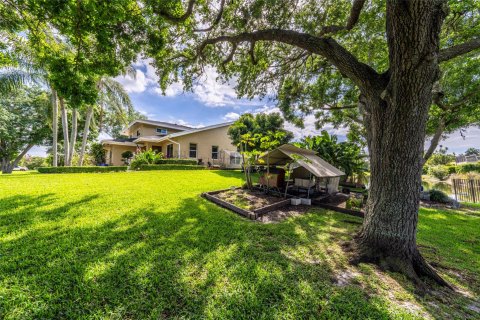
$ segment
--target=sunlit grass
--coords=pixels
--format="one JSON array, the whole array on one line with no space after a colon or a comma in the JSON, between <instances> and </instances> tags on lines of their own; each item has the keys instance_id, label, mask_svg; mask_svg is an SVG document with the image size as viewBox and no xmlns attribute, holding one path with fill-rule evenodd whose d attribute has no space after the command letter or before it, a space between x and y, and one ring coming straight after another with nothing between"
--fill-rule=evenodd
<instances>
[{"instance_id":1,"label":"sunlit grass","mask_svg":"<svg viewBox=\"0 0 480 320\"><path fill-rule=\"evenodd\" d=\"M351 267L341 247L342 242L350 240L362 221L358 218L318 209L274 225L255 223L200 198L201 192L241 185L241 174L237 172L215 171L154 171L92 174L24 174L4 175L0 176L0 318L10 319L53 318L144 318L289 319L314 318L335 319L342 318L401 319L436 315L436 309L414 295L412 285L401 276L380 273L372 266ZM449 268L455 266L474 280L470 283L451 276L460 285L471 290L478 290L479 255L478 248L478 217L450 211L425 210L420 215L419 242L427 247L421 249L429 258ZM458 301L458 305L448 306L445 312L455 313L463 301ZM416 305L414 309L399 305L399 301Z\"/></svg>"}]
</instances>

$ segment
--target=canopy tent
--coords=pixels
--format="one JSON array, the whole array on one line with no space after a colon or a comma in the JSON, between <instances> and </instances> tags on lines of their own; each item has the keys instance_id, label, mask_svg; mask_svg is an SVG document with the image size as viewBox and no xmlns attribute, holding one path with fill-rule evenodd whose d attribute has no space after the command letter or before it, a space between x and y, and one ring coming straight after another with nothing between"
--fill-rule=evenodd
<instances>
[{"instance_id":1,"label":"canopy tent","mask_svg":"<svg viewBox=\"0 0 480 320\"><path fill-rule=\"evenodd\" d=\"M324 181L329 193L337 192L340 179L345 173L340 170L316 155L314 151L300 148L290 144L285 144L275 149L264 154L259 159L259 164L267 164L276 166L291 165L293 168L291 178L305 178L305 174L306 174L316 177L317 185L320 188L320 181Z\"/></svg>"}]
</instances>

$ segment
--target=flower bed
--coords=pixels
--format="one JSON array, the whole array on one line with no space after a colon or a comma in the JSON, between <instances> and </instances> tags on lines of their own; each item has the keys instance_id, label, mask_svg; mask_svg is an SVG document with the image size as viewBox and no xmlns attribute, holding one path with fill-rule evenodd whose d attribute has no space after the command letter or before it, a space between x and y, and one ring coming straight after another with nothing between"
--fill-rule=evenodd
<instances>
[{"instance_id":1,"label":"flower bed","mask_svg":"<svg viewBox=\"0 0 480 320\"><path fill-rule=\"evenodd\" d=\"M254 220L266 213L272 211L290 204L290 199L286 199L279 197L265 194L263 191L254 189L255 190L249 190L238 188L233 188L229 189L221 190L205 193L203 195L204 197L213 202L251 219Z\"/></svg>"}]
</instances>

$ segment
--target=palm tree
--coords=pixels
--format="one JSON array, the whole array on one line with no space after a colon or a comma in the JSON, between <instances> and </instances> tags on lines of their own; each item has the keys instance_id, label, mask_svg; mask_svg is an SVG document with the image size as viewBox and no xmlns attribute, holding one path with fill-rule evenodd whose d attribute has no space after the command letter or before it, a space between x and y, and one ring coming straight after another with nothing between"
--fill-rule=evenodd
<instances>
[{"instance_id":1,"label":"palm tree","mask_svg":"<svg viewBox=\"0 0 480 320\"><path fill-rule=\"evenodd\" d=\"M97 83L97 87L99 91L99 97L97 107L99 114L99 131L102 132L103 128L103 122L106 114L110 114L120 122L127 124L128 120L128 115L134 112L133 105L128 94L120 83L110 77L101 77ZM89 133L94 113L94 106L89 106L87 109L86 117L81 149L79 155L78 166L82 166ZM129 68L126 72L127 73L135 72L133 68Z\"/></svg>"},{"instance_id":2,"label":"palm tree","mask_svg":"<svg viewBox=\"0 0 480 320\"><path fill-rule=\"evenodd\" d=\"M0 95L8 93L22 86L32 83L44 85L49 85L47 79L46 72L42 69L35 65L26 57L17 57L16 61L12 61L14 65L10 65L0 68ZM53 166L57 168L58 162L58 98L57 93L50 85L51 89L52 117L52 140Z\"/></svg>"}]
</instances>

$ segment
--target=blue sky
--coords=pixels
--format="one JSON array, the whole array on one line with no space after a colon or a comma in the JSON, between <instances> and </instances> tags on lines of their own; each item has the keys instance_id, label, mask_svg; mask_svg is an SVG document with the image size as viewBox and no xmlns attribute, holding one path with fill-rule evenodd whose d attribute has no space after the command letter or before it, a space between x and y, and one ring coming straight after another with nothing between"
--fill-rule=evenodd
<instances>
[{"instance_id":1,"label":"blue sky","mask_svg":"<svg viewBox=\"0 0 480 320\"><path fill-rule=\"evenodd\" d=\"M118 77L117 80L122 83L129 94L136 109L152 120L157 120L198 127L234 120L238 118L240 114L247 112L273 112L278 111L273 101L268 101L237 99L233 83L224 84L216 81L217 74L214 68L206 68L205 76L193 88L193 92L183 92L181 83L176 83L170 86L163 95L158 84L158 77L155 73L155 69L149 64L148 60L141 60L134 65L137 70L136 78L126 77ZM450 135L448 139L441 142L442 146L447 146L451 152L462 153L469 147L480 148L480 128L468 128L465 139L457 132ZM286 122L286 128L294 132L296 139L306 135L313 135L318 133L314 126L314 117L310 116L305 119L305 129L300 129ZM337 134L341 140L345 137L346 129L338 129L328 126L324 128L333 134ZM30 151L30 155L45 155L45 148L36 147Z\"/></svg>"}]
</instances>

